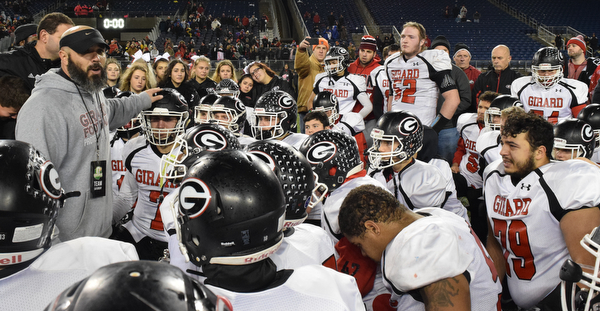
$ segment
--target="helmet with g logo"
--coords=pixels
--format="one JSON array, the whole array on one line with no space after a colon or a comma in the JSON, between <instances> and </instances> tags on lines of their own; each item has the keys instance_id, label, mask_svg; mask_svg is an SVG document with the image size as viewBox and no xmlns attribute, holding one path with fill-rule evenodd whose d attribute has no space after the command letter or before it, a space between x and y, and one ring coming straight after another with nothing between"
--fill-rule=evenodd
<instances>
[{"instance_id":1,"label":"helmet with g logo","mask_svg":"<svg viewBox=\"0 0 600 311\"><path fill-rule=\"evenodd\" d=\"M368 149L369 159L370 164L373 169L381 169L395 165L406 160L418 152L423 147L423 126L417 116L410 112L405 111L386 112L378 121L376 127L372 130L371 135L373 139L373 146ZM380 149L387 147L386 152Z\"/></svg>"}]
</instances>

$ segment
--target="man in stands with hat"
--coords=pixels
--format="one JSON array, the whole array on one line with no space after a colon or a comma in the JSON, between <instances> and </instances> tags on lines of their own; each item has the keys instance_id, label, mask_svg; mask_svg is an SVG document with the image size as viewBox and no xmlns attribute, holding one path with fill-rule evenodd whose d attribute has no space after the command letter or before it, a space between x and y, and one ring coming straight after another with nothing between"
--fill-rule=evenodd
<instances>
[{"instance_id":1,"label":"man in stands with hat","mask_svg":"<svg viewBox=\"0 0 600 311\"><path fill-rule=\"evenodd\" d=\"M311 106L312 108L312 102L309 100L312 94L315 77L319 73L324 72L323 62L330 47L326 39L322 38L318 38L320 44L312 46L312 54L310 57L307 49L310 45L307 39L311 37L306 37L298 46L295 59L294 68L298 75L298 95L297 99L298 111L300 115L300 128L304 129L303 119Z\"/></svg>"},{"instance_id":2,"label":"man in stands with hat","mask_svg":"<svg viewBox=\"0 0 600 311\"><path fill-rule=\"evenodd\" d=\"M459 138L459 134L456 128L458 117L469 109L471 104L471 89L469 85L469 81L467 76L462 69L452 63L452 67L450 75L455 82L457 86L460 98L460 103L453 116L451 122L447 122L443 129L438 134L438 153L451 164L456 149ZM445 36L439 35L432 41L431 48L444 51L449 55L450 44ZM437 102L437 113L441 110L445 99L439 95Z\"/></svg>"},{"instance_id":3,"label":"man in stands with hat","mask_svg":"<svg viewBox=\"0 0 600 311\"><path fill-rule=\"evenodd\" d=\"M31 95L22 107L17 119L16 134L17 139L31 144L53 162L63 181L63 188L80 195L67 201L58 216L56 223L61 242L84 236L108 237L112 231L112 191L110 185L112 170L110 164L110 144L109 129L113 130L126 124L142 110L150 107L152 102L163 97L154 95L159 89L151 89L136 95L115 99L106 99L102 91L106 84L106 72L104 68L108 47L99 31L88 26L75 26L66 30L61 37L59 43L60 68L53 69L38 77L36 85Z\"/></svg>"},{"instance_id":4,"label":"man in stands with hat","mask_svg":"<svg viewBox=\"0 0 600 311\"><path fill-rule=\"evenodd\" d=\"M371 81L370 74L374 69L380 66L379 62L382 61L377 54L377 43L375 38L369 35L366 35L361 38L361 42L359 48L359 56L347 69L348 73L360 75L365 78L367 88L366 92L369 96L370 101L374 103L373 91L374 81ZM363 132L369 147L372 146L372 139L370 136L371 130L376 126L377 117L383 114L383 106L384 102L383 98L380 98L377 108L373 107L373 111L364 119L365 125L365 129ZM362 105L357 104L353 110L353 112L357 112L362 109ZM376 108L378 112L378 116L375 113Z\"/></svg>"},{"instance_id":5,"label":"man in stands with hat","mask_svg":"<svg viewBox=\"0 0 600 311\"><path fill-rule=\"evenodd\" d=\"M13 47L17 48L15 47L23 46L27 43L28 43L37 39L37 31L38 25L34 24L26 24L18 27L17 28L14 33L15 33L15 41Z\"/></svg>"},{"instance_id":6,"label":"man in stands with hat","mask_svg":"<svg viewBox=\"0 0 600 311\"><path fill-rule=\"evenodd\" d=\"M475 66L470 65L471 55L469 46L464 43L460 42L455 45L454 54L453 58L456 65L457 66L464 71L467 76L468 77L471 91L472 91L474 84L478 77L481 73L481 71L474 67Z\"/></svg>"},{"instance_id":7,"label":"man in stands with hat","mask_svg":"<svg viewBox=\"0 0 600 311\"><path fill-rule=\"evenodd\" d=\"M564 65L564 76L570 79L575 79L585 83L589 88L590 82L590 78L600 62L600 59L591 57L586 59L586 45L583 36L579 35L567 41L567 51L570 58L567 64Z\"/></svg>"}]
</instances>

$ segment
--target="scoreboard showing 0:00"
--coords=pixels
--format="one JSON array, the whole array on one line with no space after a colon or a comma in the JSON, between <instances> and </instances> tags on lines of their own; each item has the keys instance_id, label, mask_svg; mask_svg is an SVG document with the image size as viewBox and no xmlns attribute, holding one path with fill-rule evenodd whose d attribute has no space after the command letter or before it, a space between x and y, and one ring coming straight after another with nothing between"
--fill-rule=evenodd
<instances>
[{"instance_id":1,"label":"scoreboard showing 0:00","mask_svg":"<svg viewBox=\"0 0 600 311\"><path fill-rule=\"evenodd\" d=\"M116 29L121 29L125 27L125 20L122 18L115 18L113 19L104 19L103 21L103 25L105 29L115 28Z\"/></svg>"}]
</instances>

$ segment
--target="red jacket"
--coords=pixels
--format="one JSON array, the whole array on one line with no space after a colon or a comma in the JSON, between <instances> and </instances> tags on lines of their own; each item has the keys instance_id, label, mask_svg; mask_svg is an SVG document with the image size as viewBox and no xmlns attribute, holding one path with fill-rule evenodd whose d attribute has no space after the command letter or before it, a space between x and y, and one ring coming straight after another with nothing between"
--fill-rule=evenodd
<instances>
[{"instance_id":1,"label":"red jacket","mask_svg":"<svg viewBox=\"0 0 600 311\"><path fill-rule=\"evenodd\" d=\"M362 66L359 59L355 60L347 69L348 73L360 75L364 77L366 81L366 85L367 89L366 93L369 95L369 99L373 102L373 88L374 84L370 79L370 74L372 70L378 67L381 60L377 54L374 58L367 66ZM361 104L357 102L355 106L352 111L357 112L363 108ZM365 119L366 120L376 119L372 111Z\"/></svg>"}]
</instances>

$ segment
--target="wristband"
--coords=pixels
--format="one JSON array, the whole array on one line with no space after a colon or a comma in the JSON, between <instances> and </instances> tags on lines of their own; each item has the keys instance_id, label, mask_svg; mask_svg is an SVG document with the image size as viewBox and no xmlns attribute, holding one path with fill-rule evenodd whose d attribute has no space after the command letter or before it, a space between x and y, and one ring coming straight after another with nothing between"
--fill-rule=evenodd
<instances>
[{"instance_id":1,"label":"wristband","mask_svg":"<svg viewBox=\"0 0 600 311\"><path fill-rule=\"evenodd\" d=\"M442 130L449 120L449 119L438 113L432 124L432 128L438 133Z\"/></svg>"}]
</instances>

